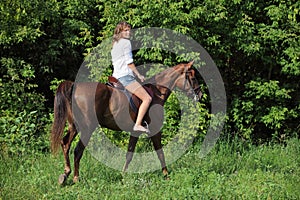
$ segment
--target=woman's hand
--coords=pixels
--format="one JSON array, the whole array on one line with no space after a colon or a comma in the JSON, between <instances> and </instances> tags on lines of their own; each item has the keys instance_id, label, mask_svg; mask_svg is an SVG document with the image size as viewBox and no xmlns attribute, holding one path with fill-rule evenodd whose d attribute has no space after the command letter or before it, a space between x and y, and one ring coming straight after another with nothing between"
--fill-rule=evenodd
<instances>
[{"instance_id":1,"label":"woman's hand","mask_svg":"<svg viewBox=\"0 0 300 200\"><path fill-rule=\"evenodd\" d=\"M145 77L139 73L137 69L136 68L134 63L132 63L128 64L129 67L140 80L142 82L146 81L145 80Z\"/></svg>"},{"instance_id":2,"label":"woman's hand","mask_svg":"<svg viewBox=\"0 0 300 200\"><path fill-rule=\"evenodd\" d=\"M139 73L137 77L141 80L139 81L144 82L145 81L145 77L142 75L141 76Z\"/></svg>"}]
</instances>

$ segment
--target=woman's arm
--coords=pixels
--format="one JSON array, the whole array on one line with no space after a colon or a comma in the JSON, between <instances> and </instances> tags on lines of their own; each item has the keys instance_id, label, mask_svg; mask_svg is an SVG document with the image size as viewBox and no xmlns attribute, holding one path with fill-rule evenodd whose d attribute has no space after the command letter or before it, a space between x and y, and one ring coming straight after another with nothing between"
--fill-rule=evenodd
<instances>
[{"instance_id":1,"label":"woman's arm","mask_svg":"<svg viewBox=\"0 0 300 200\"><path fill-rule=\"evenodd\" d=\"M135 66L135 64L134 63L130 63L129 65L128 63L128 66L140 80L142 82L144 82L145 79L143 75L140 74Z\"/></svg>"}]
</instances>

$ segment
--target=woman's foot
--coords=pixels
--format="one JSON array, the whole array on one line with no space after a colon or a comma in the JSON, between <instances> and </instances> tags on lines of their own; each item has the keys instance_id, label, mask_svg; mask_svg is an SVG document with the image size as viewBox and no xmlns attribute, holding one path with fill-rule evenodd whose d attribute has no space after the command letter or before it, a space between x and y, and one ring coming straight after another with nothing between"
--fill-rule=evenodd
<instances>
[{"instance_id":1,"label":"woman's foot","mask_svg":"<svg viewBox=\"0 0 300 200\"><path fill-rule=\"evenodd\" d=\"M149 129L144 127L145 126L140 125L136 125L133 127L133 131L140 132L150 133L150 130Z\"/></svg>"}]
</instances>

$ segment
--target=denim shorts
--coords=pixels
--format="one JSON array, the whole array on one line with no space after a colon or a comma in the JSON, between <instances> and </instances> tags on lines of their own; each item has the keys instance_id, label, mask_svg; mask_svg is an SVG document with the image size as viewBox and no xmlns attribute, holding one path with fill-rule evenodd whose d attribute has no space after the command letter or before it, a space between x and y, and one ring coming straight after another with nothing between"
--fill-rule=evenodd
<instances>
[{"instance_id":1,"label":"denim shorts","mask_svg":"<svg viewBox=\"0 0 300 200\"><path fill-rule=\"evenodd\" d=\"M128 75L121 77L118 79L123 85L125 87L135 81L136 81L134 76Z\"/></svg>"}]
</instances>

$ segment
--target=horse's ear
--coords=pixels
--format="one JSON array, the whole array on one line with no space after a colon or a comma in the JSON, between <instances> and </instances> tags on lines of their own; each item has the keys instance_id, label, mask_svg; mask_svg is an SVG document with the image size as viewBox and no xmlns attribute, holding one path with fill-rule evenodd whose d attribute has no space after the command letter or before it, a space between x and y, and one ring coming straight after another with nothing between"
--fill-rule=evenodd
<instances>
[{"instance_id":1,"label":"horse's ear","mask_svg":"<svg viewBox=\"0 0 300 200\"><path fill-rule=\"evenodd\" d=\"M194 60L191 61L187 64L189 69L191 68L194 62Z\"/></svg>"}]
</instances>

